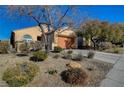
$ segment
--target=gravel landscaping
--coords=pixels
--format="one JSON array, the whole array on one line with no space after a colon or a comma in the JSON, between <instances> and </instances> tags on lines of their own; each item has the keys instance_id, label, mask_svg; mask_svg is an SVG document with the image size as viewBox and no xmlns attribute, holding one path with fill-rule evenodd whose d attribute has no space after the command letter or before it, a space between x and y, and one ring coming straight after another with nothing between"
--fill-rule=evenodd
<instances>
[{"instance_id":1,"label":"gravel landscaping","mask_svg":"<svg viewBox=\"0 0 124 93\"><path fill-rule=\"evenodd\" d=\"M33 81L26 85L26 87L68 87L77 86L81 87L84 86L88 87L99 86L101 81L105 78L105 76L108 72L113 66L113 64L104 62L98 60L92 59L83 58L83 60L81 61L74 61L76 62L80 64L81 64L81 68L86 71L89 77L88 78L87 82L85 84L77 85L71 85L67 83L64 82L61 78L61 72L67 69L66 63L67 64L73 60L69 60L65 59L58 57L60 58L54 58L51 56L49 56L45 61L35 62L35 63L39 65L40 69L40 71L36 77L35 77ZM24 62L32 62L30 61L29 60L30 56L24 56L20 57L13 54L0 54L0 86L8 86L2 79L2 75L6 68L12 66L17 63ZM54 74L50 74L49 71L55 71L55 73Z\"/></svg>"}]
</instances>

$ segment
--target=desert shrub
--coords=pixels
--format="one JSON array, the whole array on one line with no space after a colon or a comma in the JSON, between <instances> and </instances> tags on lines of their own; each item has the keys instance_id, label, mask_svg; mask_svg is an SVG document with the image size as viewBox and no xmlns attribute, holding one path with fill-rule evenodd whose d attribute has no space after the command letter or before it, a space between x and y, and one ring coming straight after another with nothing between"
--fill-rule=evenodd
<instances>
[{"instance_id":1,"label":"desert shrub","mask_svg":"<svg viewBox=\"0 0 124 93\"><path fill-rule=\"evenodd\" d=\"M57 73L57 70L55 69L50 69L52 70L47 70L49 71L45 72L51 75L53 75Z\"/></svg>"},{"instance_id":2,"label":"desert shrub","mask_svg":"<svg viewBox=\"0 0 124 93\"><path fill-rule=\"evenodd\" d=\"M99 46L99 47L103 49L103 50L112 48L112 46L113 46L111 42L101 42Z\"/></svg>"},{"instance_id":3,"label":"desert shrub","mask_svg":"<svg viewBox=\"0 0 124 93\"><path fill-rule=\"evenodd\" d=\"M57 46L55 47L54 48L54 52L57 52L58 53L62 51L63 49L61 47Z\"/></svg>"},{"instance_id":4,"label":"desert shrub","mask_svg":"<svg viewBox=\"0 0 124 93\"><path fill-rule=\"evenodd\" d=\"M93 58L95 54L93 51L89 51L87 55L87 58Z\"/></svg>"},{"instance_id":5,"label":"desert shrub","mask_svg":"<svg viewBox=\"0 0 124 93\"><path fill-rule=\"evenodd\" d=\"M8 49L5 47L0 47L0 54L7 54L8 53Z\"/></svg>"},{"instance_id":6,"label":"desert shrub","mask_svg":"<svg viewBox=\"0 0 124 93\"><path fill-rule=\"evenodd\" d=\"M61 53L61 57L65 59L71 59L72 54L70 54L66 51L62 51Z\"/></svg>"},{"instance_id":7,"label":"desert shrub","mask_svg":"<svg viewBox=\"0 0 124 93\"><path fill-rule=\"evenodd\" d=\"M68 50L67 52L68 54L72 54L74 52L72 50Z\"/></svg>"},{"instance_id":8,"label":"desert shrub","mask_svg":"<svg viewBox=\"0 0 124 93\"><path fill-rule=\"evenodd\" d=\"M71 59L72 55L67 53L66 53L62 55L62 58L67 59Z\"/></svg>"},{"instance_id":9,"label":"desert shrub","mask_svg":"<svg viewBox=\"0 0 124 93\"><path fill-rule=\"evenodd\" d=\"M120 49L116 47L114 48L113 49L113 53L118 53L116 54L120 53Z\"/></svg>"},{"instance_id":10,"label":"desert shrub","mask_svg":"<svg viewBox=\"0 0 124 93\"><path fill-rule=\"evenodd\" d=\"M29 51L29 47L28 43L24 42L23 43L19 45L19 49L21 52L22 53L28 53Z\"/></svg>"},{"instance_id":11,"label":"desert shrub","mask_svg":"<svg viewBox=\"0 0 124 93\"><path fill-rule=\"evenodd\" d=\"M37 51L33 53L33 56L31 60L36 61L42 61L44 60L49 56L45 53L47 52L41 51Z\"/></svg>"},{"instance_id":12,"label":"desert shrub","mask_svg":"<svg viewBox=\"0 0 124 93\"><path fill-rule=\"evenodd\" d=\"M77 61L81 61L83 57L81 53L76 53L78 54L72 54L72 55L71 59Z\"/></svg>"},{"instance_id":13,"label":"desert shrub","mask_svg":"<svg viewBox=\"0 0 124 93\"><path fill-rule=\"evenodd\" d=\"M14 54L17 53L17 52L15 48L12 48L12 45L10 45L9 50L9 52Z\"/></svg>"},{"instance_id":14,"label":"desert shrub","mask_svg":"<svg viewBox=\"0 0 124 93\"><path fill-rule=\"evenodd\" d=\"M93 68L89 67L86 69L89 71L93 71Z\"/></svg>"},{"instance_id":15,"label":"desert shrub","mask_svg":"<svg viewBox=\"0 0 124 93\"><path fill-rule=\"evenodd\" d=\"M8 52L9 43L4 41L0 42L0 53L3 54L7 54Z\"/></svg>"},{"instance_id":16,"label":"desert shrub","mask_svg":"<svg viewBox=\"0 0 124 93\"><path fill-rule=\"evenodd\" d=\"M16 87L25 85L31 81L35 77L39 70L39 68L36 64L27 62L23 62L25 63L17 64L13 67L11 67L7 68L3 74L3 80L7 82L9 86Z\"/></svg>"},{"instance_id":17,"label":"desert shrub","mask_svg":"<svg viewBox=\"0 0 124 93\"><path fill-rule=\"evenodd\" d=\"M17 53L16 56L22 57L27 56L29 55L26 53Z\"/></svg>"},{"instance_id":18,"label":"desert shrub","mask_svg":"<svg viewBox=\"0 0 124 93\"><path fill-rule=\"evenodd\" d=\"M85 82L88 77L87 73L81 69L77 68L73 69L70 69L66 70L61 73L62 81L63 79L66 83L75 84L73 85L80 84L86 83Z\"/></svg>"},{"instance_id":19,"label":"desert shrub","mask_svg":"<svg viewBox=\"0 0 124 93\"><path fill-rule=\"evenodd\" d=\"M35 51L42 50L43 43L42 45L41 41L34 41L36 42L32 42L30 43L31 51Z\"/></svg>"},{"instance_id":20,"label":"desert shrub","mask_svg":"<svg viewBox=\"0 0 124 93\"><path fill-rule=\"evenodd\" d=\"M59 58L59 54L56 54L52 57L56 59Z\"/></svg>"}]
</instances>

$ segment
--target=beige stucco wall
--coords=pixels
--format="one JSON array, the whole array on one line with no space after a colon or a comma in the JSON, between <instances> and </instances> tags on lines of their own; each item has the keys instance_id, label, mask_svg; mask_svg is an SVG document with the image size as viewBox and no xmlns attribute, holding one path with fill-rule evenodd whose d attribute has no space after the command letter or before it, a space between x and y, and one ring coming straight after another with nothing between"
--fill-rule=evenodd
<instances>
[{"instance_id":1,"label":"beige stucco wall","mask_svg":"<svg viewBox=\"0 0 124 93\"><path fill-rule=\"evenodd\" d=\"M75 32L70 29L66 29L64 30L60 30L56 32L55 31L54 38L54 46L56 46L63 45L61 46L66 45L62 43L64 43L63 40L68 39L69 41L69 38L74 38L75 39L74 42L75 40L74 45L75 49L76 47L76 36ZM60 39L61 36L61 41Z\"/></svg>"},{"instance_id":2,"label":"beige stucco wall","mask_svg":"<svg viewBox=\"0 0 124 93\"><path fill-rule=\"evenodd\" d=\"M15 42L18 41L22 41L23 40L23 36L26 35L30 35L31 36L33 41L37 41L37 36L41 36L42 33L41 32L39 27L37 26L33 27L32 27L24 29L16 30L14 31L15 35Z\"/></svg>"},{"instance_id":3,"label":"beige stucco wall","mask_svg":"<svg viewBox=\"0 0 124 93\"><path fill-rule=\"evenodd\" d=\"M14 31L15 35L15 42L18 41L23 41L23 36L26 35L30 35L32 37L33 41L37 41L37 37L40 36L41 36L42 32L41 32L39 27L37 26L33 27L31 27L18 30L16 30ZM75 36L76 38L75 32L69 29L65 29L67 30L60 30L55 32L54 35L54 44L53 42L52 47L57 46L59 45L57 44L61 45L60 44L65 42L60 42L58 37L62 36L61 40L63 38L64 40L66 36L67 39L74 37L76 40ZM76 46L76 41L75 44ZM47 32L46 30L45 32Z\"/></svg>"}]
</instances>

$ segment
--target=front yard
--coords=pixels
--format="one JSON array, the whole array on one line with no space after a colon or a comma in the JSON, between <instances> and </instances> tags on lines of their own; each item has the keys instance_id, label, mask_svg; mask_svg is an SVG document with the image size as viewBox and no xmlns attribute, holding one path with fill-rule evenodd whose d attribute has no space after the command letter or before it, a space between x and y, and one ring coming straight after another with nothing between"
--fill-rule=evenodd
<instances>
[{"instance_id":1,"label":"front yard","mask_svg":"<svg viewBox=\"0 0 124 93\"><path fill-rule=\"evenodd\" d=\"M64 59L60 57L54 58L53 59L53 55L56 53L52 53L45 61L34 62L36 64L40 67L40 71L38 73L31 82L23 86L30 87L63 87L80 86L99 86L100 82L105 78L105 76L108 72L113 66L113 64L108 63L93 59L83 58L82 61L73 61L69 59ZM84 84L76 85L71 84L67 83L62 79L61 74L64 71L68 69L67 64L71 62L75 62L80 64L82 69L88 74L88 78L86 82ZM15 55L16 54L0 54L0 84L1 82L0 86L3 83L5 83L5 86L8 86L2 79L3 72L5 71L7 67L13 67L16 63L27 62L33 62L29 60L30 56L24 56L20 57ZM48 73L51 71L55 71L55 73Z\"/></svg>"}]
</instances>

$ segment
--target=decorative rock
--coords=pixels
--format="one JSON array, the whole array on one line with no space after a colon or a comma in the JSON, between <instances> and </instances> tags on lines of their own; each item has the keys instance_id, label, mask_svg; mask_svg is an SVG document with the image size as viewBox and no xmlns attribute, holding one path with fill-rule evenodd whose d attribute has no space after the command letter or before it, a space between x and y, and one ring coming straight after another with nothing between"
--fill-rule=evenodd
<instances>
[{"instance_id":1,"label":"decorative rock","mask_svg":"<svg viewBox=\"0 0 124 93\"><path fill-rule=\"evenodd\" d=\"M80 64L76 62L69 62L71 63L66 64L67 67L71 69L80 68L81 68L81 64Z\"/></svg>"}]
</instances>

